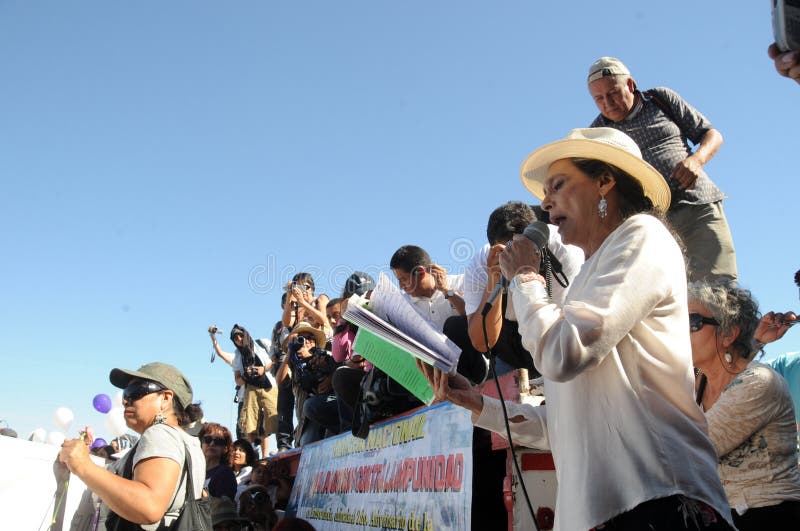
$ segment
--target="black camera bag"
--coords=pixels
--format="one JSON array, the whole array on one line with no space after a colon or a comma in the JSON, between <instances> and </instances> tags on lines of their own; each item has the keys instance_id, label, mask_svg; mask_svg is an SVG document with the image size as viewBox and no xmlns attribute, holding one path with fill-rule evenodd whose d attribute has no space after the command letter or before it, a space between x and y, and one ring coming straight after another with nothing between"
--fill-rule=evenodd
<instances>
[{"instance_id":1,"label":"black camera bag","mask_svg":"<svg viewBox=\"0 0 800 531\"><path fill-rule=\"evenodd\" d=\"M396 381L378 368L374 367L361 379L361 386L353 413L352 431L353 436L365 439L368 435L371 423L411 410L424 404L421 401Z\"/></svg>"}]
</instances>

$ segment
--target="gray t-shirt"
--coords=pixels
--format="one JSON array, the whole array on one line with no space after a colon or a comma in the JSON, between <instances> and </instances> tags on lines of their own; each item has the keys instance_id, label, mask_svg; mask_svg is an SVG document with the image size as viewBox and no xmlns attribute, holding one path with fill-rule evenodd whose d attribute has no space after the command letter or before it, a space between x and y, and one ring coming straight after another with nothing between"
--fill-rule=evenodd
<instances>
[{"instance_id":1,"label":"gray t-shirt","mask_svg":"<svg viewBox=\"0 0 800 531\"><path fill-rule=\"evenodd\" d=\"M141 526L143 530L150 531L160 530L164 524L169 525L179 514L186 496L186 484L188 477L183 475L183 470L185 459L185 449L188 447L191 454L193 479L195 498L201 498L206 466L205 459L200 446L199 439L188 434L182 429L169 426L165 424L158 424L150 427L142 435L137 445L124 457L112 465L112 471L122 476L126 462L134 452L133 469L142 460L155 457L168 458L178 463L181 468L180 480L173 493L173 499L162 522L155 524Z\"/></svg>"},{"instance_id":2,"label":"gray t-shirt","mask_svg":"<svg viewBox=\"0 0 800 531\"><path fill-rule=\"evenodd\" d=\"M645 93L636 92L641 97L628 116L620 122L614 122L599 114L589 127L610 127L622 131L631 137L641 149L643 159L655 167L662 175L670 186L672 194L672 206L679 204L708 204L724 199L725 195L703 171L691 189L681 191L670 177L677 163L683 160L693 153L688 141L695 145L699 144L706 133L713 127L706 117L699 112L674 91L665 87L657 87L652 90L672 112L672 119Z\"/></svg>"}]
</instances>

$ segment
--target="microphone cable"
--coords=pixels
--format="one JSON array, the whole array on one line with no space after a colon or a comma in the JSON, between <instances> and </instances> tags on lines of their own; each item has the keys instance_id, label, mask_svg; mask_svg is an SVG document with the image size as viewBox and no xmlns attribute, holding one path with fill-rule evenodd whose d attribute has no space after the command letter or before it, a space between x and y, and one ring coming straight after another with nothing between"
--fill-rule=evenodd
<instances>
[{"instance_id":1,"label":"microphone cable","mask_svg":"<svg viewBox=\"0 0 800 531\"><path fill-rule=\"evenodd\" d=\"M507 438L512 456L512 460L522 488L524 497L536 531L540 531L536 517L525 483L520 466L518 462L516 453L512 439L509 419L501 388L496 370L496 357L489 343L486 322L486 313L484 313L481 320L484 339L486 344L490 367L498 394L503 414ZM501 313L503 311L501 306Z\"/></svg>"}]
</instances>

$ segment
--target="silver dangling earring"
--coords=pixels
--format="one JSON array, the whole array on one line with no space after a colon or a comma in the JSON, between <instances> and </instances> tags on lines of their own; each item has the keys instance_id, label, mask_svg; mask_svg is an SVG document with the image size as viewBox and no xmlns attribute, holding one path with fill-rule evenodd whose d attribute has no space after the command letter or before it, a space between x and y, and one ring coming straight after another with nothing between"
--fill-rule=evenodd
<instances>
[{"instance_id":1,"label":"silver dangling earring","mask_svg":"<svg viewBox=\"0 0 800 531\"><path fill-rule=\"evenodd\" d=\"M598 212L600 219L604 219L607 215L607 202L605 198L606 197L601 196L601 198L598 204Z\"/></svg>"},{"instance_id":2,"label":"silver dangling earring","mask_svg":"<svg viewBox=\"0 0 800 531\"><path fill-rule=\"evenodd\" d=\"M726 352L724 356L726 362L730 365L734 364L733 363L732 355L728 352Z\"/></svg>"},{"instance_id":3,"label":"silver dangling earring","mask_svg":"<svg viewBox=\"0 0 800 531\"><path fill-rule=\"evenodd\" d=\"M159 412L155 417L153 421L153 425L162 424L164 424L167 420L165 415L161 412Z\"/></svg>"}]
</instances>

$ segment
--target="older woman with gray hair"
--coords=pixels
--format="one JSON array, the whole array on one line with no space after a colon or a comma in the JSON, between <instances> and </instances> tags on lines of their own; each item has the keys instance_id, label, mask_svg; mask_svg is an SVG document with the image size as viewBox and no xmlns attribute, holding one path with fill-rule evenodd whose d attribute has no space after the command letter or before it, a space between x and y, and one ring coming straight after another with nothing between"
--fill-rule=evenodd
<instances>
[{"instance_id":1,"label":"older woman with gray hair","mask_svg":"<svg viewBox=\"0 0 800 531\"><path fill-rule=\"evenodd\" d=\"M718 471L727 495L735 525L740 530L795 529L800 519L800 474L798 470L797 435L793 405L785 380L770 367L752 360L756 347L754 336L760 321L758 306L749 291L723 281L712 283L696 282L689 285L689 315L693 360L697 371L697 401L706 413L710 438L719 456Z\"/></svg>"}]
</instances>

